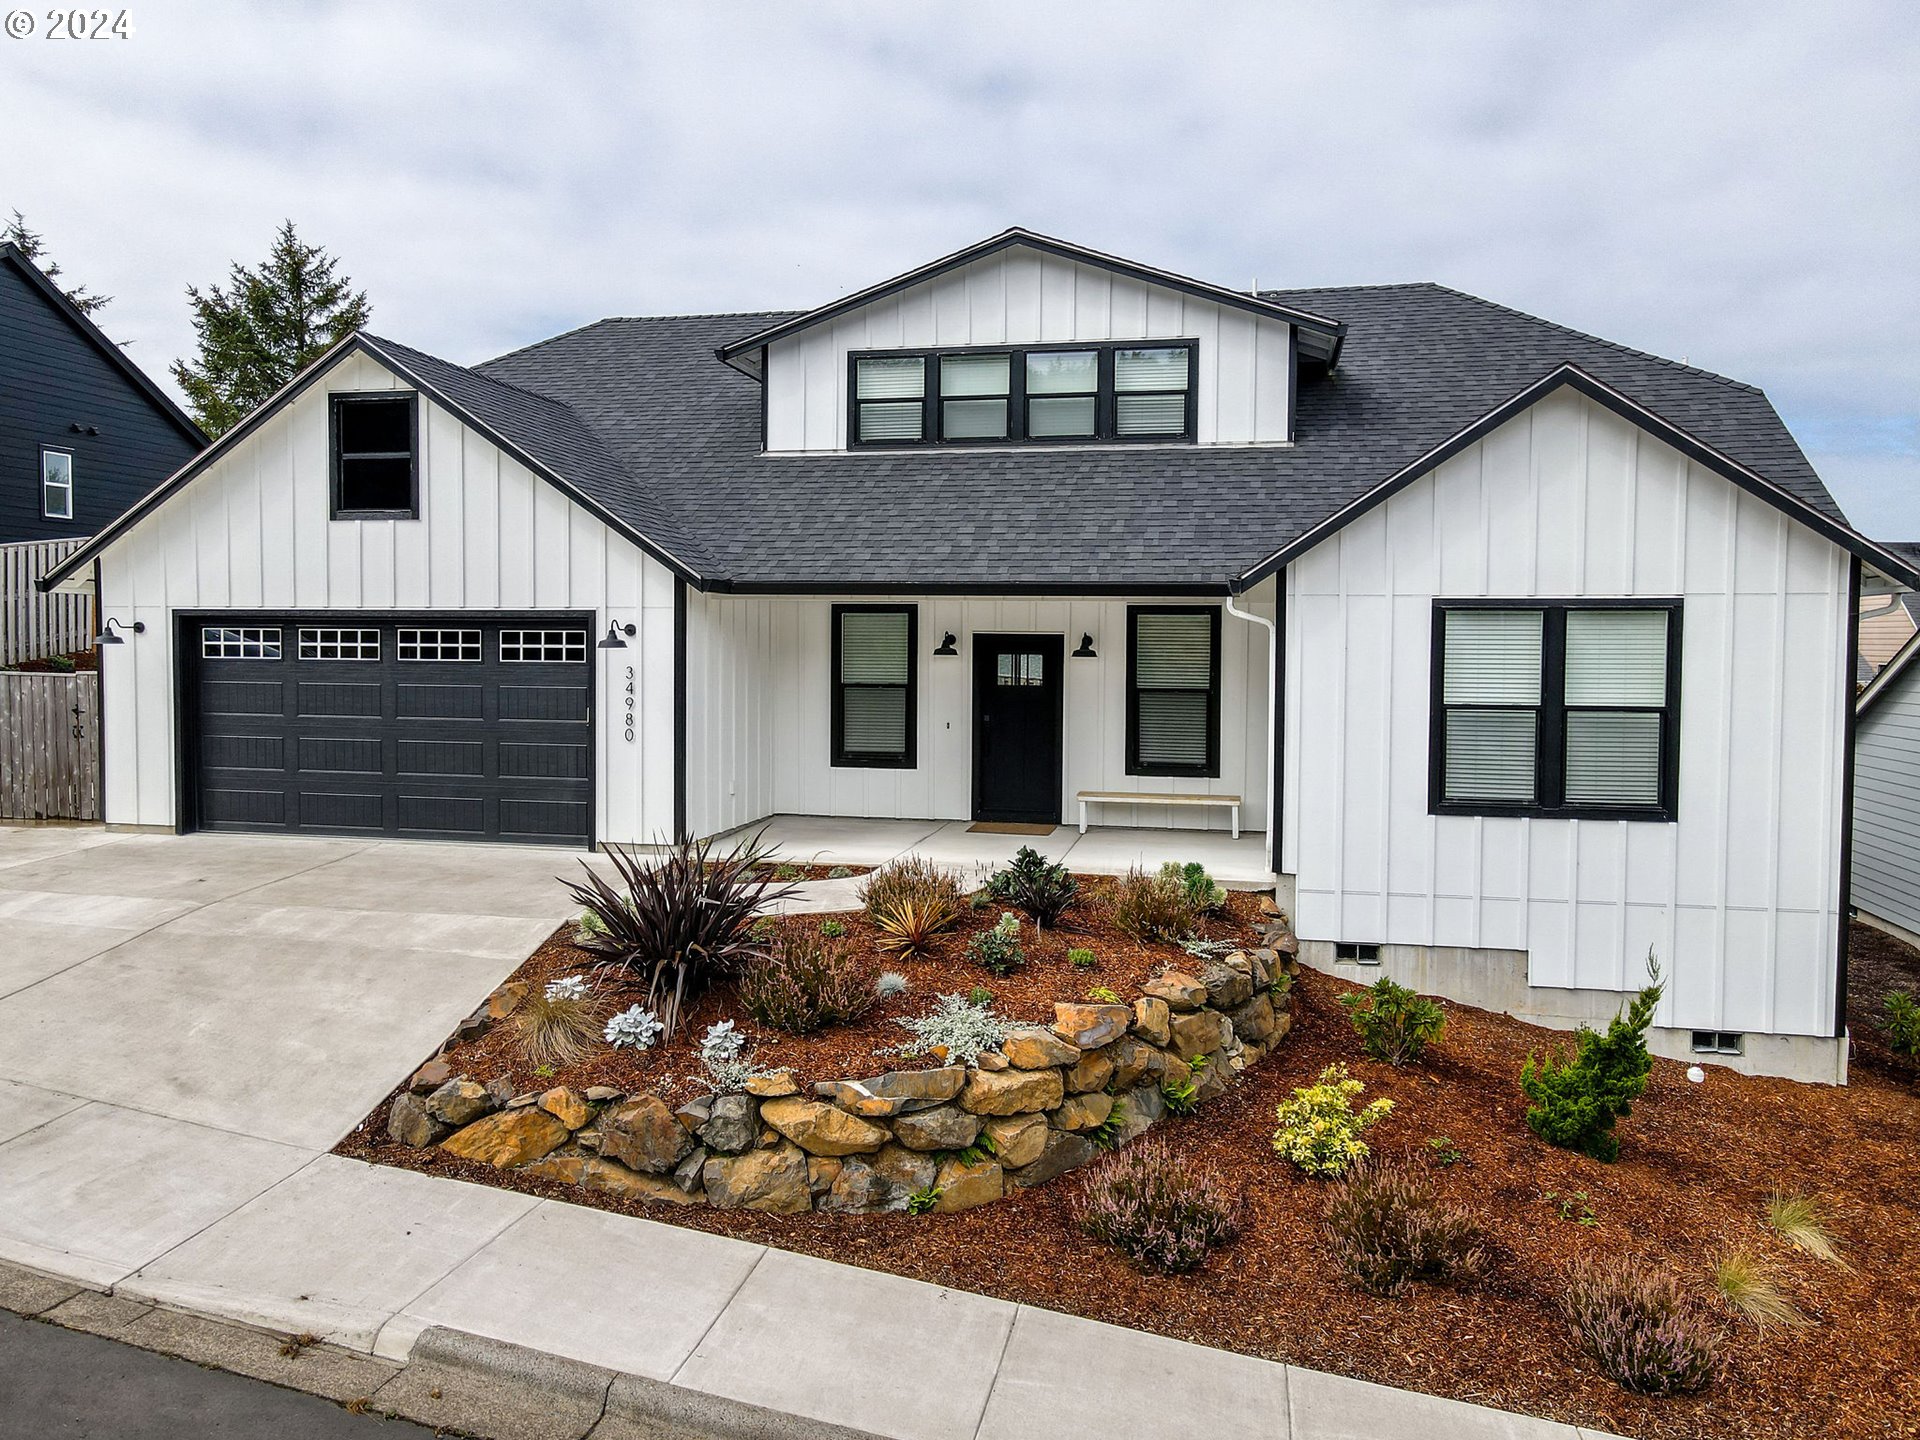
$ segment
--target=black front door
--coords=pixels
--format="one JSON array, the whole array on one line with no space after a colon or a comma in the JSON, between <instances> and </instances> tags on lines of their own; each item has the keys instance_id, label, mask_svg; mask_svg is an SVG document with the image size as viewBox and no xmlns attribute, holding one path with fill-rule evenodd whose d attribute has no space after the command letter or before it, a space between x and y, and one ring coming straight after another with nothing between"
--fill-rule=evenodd
<instances>
[{"instance_id":1,"label":"black front door","mask_svg":"<svg viewBox=\"0 0 1920 1440\"><path fill-rule=\"evenodd\" d=\"M1061 815L1063 679L1063 639L1059 636L1009 635L974 636L974 819L1006 822L1058 823Z\"/></svg>"}]
</instances>

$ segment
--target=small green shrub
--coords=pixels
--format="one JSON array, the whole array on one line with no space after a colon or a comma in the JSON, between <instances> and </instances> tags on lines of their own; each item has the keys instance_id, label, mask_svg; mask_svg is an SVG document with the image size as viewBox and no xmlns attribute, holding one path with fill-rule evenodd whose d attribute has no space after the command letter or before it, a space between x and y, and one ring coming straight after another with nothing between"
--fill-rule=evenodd
<instances>
[{"instance_id":1,"label":"small green shrub","mask_svg":"<svg viewBox=\"0 0 1920 1440\"><path fill-rule=\"evenodd\" d=\"M1590 1196L1585 1190L1575 1191L1563 1196L1558 1191L1548 1190L1542 1193L1542 1199L1556 1206L1561 1221L1576 1223L1584 1227L1596 1227L1601 1223L1591 1204Z\"/></svg>"},{"instance_id":2,"label":"small green shrub","mask_svg":"<svg viewBox=\"0 0 1920 1440\"><path fill-rule=\"evenodd\" d=\"M1528 1056L1519 1081L1530 1104L1526 1114L1528 1126L1543 1140L1608 1164L1618 1157L1619 1143L1613 1126L1630 1112L1631 1102L1644 1093L1652 1065L1644 1038L1663 991L1659 966L1650 952L1647 966L1651 983L1636 996L1624 1013L1615 1016L1604 1035L1583 1024L1577 1031L1573 1056Z\"/></svg>"},{"instance_id":3,"label":"small green shrub","mask_svg":"<svg viewBox=\"0 0 1920 1440\"><path fill-rule=\"evenodd\" d=\"M971 988L966 998L970 1004L977 1006L990 1006L995 998L994 993L988 988L981 986L976 986Z\"/></svg>"},{"instance_id":4,"label":"small green shrub","mask_svg":"<svg viewBox=\"0 0 1920 1440\"><path fill-rule=\"evenodd\" d=\"M844 938L847 934L847 929L844 923L837 919L830 918L822 922L819 927L819 932L822 937L830 939Z\"/></svg>"},{"instance_id":5,"label":"small green shrub","mask_svg":"<svg viewBox=\"0 0 1920 1440\"><path fill-rule=\"evenodd\" d=\"M990 908L993 903L993 898L986 890L982 889L974 892L970 895L967 902L970 908L976 911L980 911Z\"/></svg>"},{"instance_id":6,"label":"small green shrub","mask_svg":"<svg viewBox=\"0 0 1920 1440\"><path fill-rule=\"evenodd\" d=\"M851 878L854 872L848 866L834 866L829 870L826 878L835 880L847 878Z\"/></svg>"},{"instance_id":7,"label":"small green shrub","mask_svg":"<svg viewBox=\"0 0 1920 1440\"><path fill-rule=\"evenodd\" d=\"M1030 846L1021 846L1008 867L995 873L987 882L985 889L994 899L1022 910L1042 929L1055 924L1077 895L1077 886L1063 865L1048 861Z\"/></svg>"},{"instance_id":8,"label":"small green shrub","mask_svg":"<svg viewBox=\"0 0 1920 1440\"><path fill-rule=\"evenodd\" d=\"M907 1210L910 1215L918 1216L926 1214L934 1210L943 1194L942 1188L935 1186L930 1186L910 1193L907 1203Z\"/></svg>"},{"instance_id":9,"label":"small green shrub","mask_svg":"<svg viewBox=\"0 0 1920 1440\"><path fill-rule=\"evenodd\" d=\"M1162 868L1162 874L1178 880L1182 887L1189 907L1195 916L1214 913L1224 908L1227 896L1225 889L1216 883L1200 863L1191 861L1183 865L1167 861Z\"/></svg>"},{"instance_id":10,"label":"small green shrub","mask_svg":"<svg viewBox=\"0 0 1920 1440\"><path fill-rule=\"evenodd\" d=\"M1333 1256L1350 1278L1368 1292L1385 1297L1398 1296L1416 1281L1465 1284L1483 1277L1492 1257L1479 1226L1463 1207L1440 1199L1429 1181L1405 1165L1369 1161L1356 1167L1331 1190L1323 1218Z\"/></svg>"},{"instance_id":11,"label":"small green shrub","mask_svg":"<svg viewBox=\"0 0 1920 1440\"><path fill-rule=\"evenodd\" d=\"M1457 1164L1465 1159L1465 1154L1458 1145L1446 1136L1434 1136L1428 1138L1426 1142L1430 1158L1434 1164L1442 1168L1447 1168Z\"/></svg>"},{"instance_id":12,"label":"small green shrub","mask_svg":"<svg viewBox=\"0 0 1920 1440\"><path fill-rule=\"evenodd\" d=\"M1199 1103L1198 1075L1205 1065L1206 1061L1202 1055L1189 1063L1188 1072L1185 1076L1171 1075L1162 1081L1161 1093L1168 1112L1176 1116L1187 1116L1195 1113Z\"/></svg>"},{"instance_id":13,"label":"small green shrub","mask_svg":"<svg viewBox=\"0 0 1920 1440\"><path fill-rule=\"evenodd\" d=\"M1020 920L1013 911L1005 911L991 929L977 933L966 947L968 957L996 976L1004 977L1024 965L1026 957L1020 939Z\"/></svg>"},{"instance_id":14,"label":"small green shrub","mask_svg":"<svg viewBox=\"0 0 1920 1440\"><path fill-rule=\"evenodd\" d=\"M1087 992L1087 998L1090 1003L1119 1004L1124 1003L1117 992L1106 986L1095 986Z\"/></svg>"},{"instance_id":15,"label":"small green shrub","mask_svg":"<svg viewBox=\"0 0 1920 1440\"><path fill-rule=\"evenodd\" d=\"M1293 1099L1276 1107L1278 1126L1272 1141L1276 1153L1310 1175L1335 1178L1369 1155L1371 1149L1359 1136L1391 1111L1393 1102L1381 1097L1356 1112L1351 1102L1366 1090L1363 1083L1350 1077L1343 1063L1324 1068L1314 1085L1295 1089Z\"/></svg>"},{"instance_id":16,"label":"small green shrub","mask_svg":"<svg viewBox=\"0 0 1920 1440\"><path fill-rule=\"evenodd\" d=\"M1097 968L1098 960L1094 950L1077 947L1069 950L1067 956L1069 964L1076 970L1091 970Z\"/></svg>"},{"instance_id":17,"label":"small green shrub","mask_svg":"<svg viewBox=\"0 0 1920 1440\"><path fill-rule=\"evenodd\" d=\"M1368 1056L1396 1065L1418 1060L1429 1044L1441 1038L1445 1025L1445 1014L1439 1005L1383 975L1369 989L1344 995L1340 1000Z\"/></svg>"},{"instance_id":18,"label":"small green shrub","mask_svg":"<svg viewBox=\"0 0 1920 1440\"><path fill-rule=\"evenodd\" d=\"M1886 996L1884 1003L1886 1015L1882 1023L1888 1033L1889 1046L1897 1053L1912 1061L1920 1058L1920 1003L1913 995L1903 992L1893 992Z\"/></svg>"}]
</instances>

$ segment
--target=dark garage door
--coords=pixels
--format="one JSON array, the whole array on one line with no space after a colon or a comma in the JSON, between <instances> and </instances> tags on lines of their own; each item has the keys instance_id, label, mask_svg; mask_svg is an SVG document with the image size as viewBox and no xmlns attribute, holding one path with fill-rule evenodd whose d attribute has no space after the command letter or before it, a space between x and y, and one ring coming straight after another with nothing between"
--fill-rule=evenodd
<instances>
[{"instance_id":1,"label":"dark garage door","mask_svg":"<svg viewBox=\"0 0 1920 1440\"><path fill-rule=\"evenodd\" d=\"M462 615L383 617L335 615L189 617L180 622L189 825L208 830L323 833L585 845L590 843L592 794L591 620L582 614L478 620Z\"/></svg>"}]
</instances>

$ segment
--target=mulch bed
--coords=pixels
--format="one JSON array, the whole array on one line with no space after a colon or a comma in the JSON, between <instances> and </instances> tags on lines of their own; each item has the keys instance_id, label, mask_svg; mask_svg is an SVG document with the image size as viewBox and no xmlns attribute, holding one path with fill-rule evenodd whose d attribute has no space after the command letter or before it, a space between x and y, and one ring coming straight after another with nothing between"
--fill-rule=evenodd
<instances>
[{"instance_id":1,"label":"mulch bed","mask_svg":"<svg viewBox=\"0 0 1920 1440\"><path fill-rule=\"evenodd\" d=\"M1851 1065L1897 1078L1914 1078L1914 1063L1891 1049L1885 1024L1885 1002L1888 995L1899 990L1920 997L1920 950L1870 925L1855 921L1850 925L1848 961L1848 1021L1852 1039Z\"/></svg>"},{"instance_id":2,"label":"mulch bed","mask_svg":"<svg viewBox=\"0 0 1920 1440\"><path fill-rule=\"evenodd\" d=\"M384 1105L340 1145L338 1153L631 1213L1250 1354L1641 1437L1920 1437L1920 1329L1914 1276L1920 1268L1920 1097L1905 1083L1865 1070L1844 1090L1709 1070L1705 1085L1688 1083L1684 1066L1657 1060L1649 1092L1621 1127L1622 1159L1609 1167L1544 1145L1528 1131L1515 1078L1527 1053L1566 1038L1496 1014L1448 1004L1448 1033L1424 1066L1396 1069L1364 1059L1337 998L1353 987L1303 968L1295 989L1295 1030L1277 1051L1196 1117L1156 1128L1183 1154L1213 1161L1244 1186L1249 1208L1243 1234L1190 1276L1145 1278L1116 1253L1072 1231L1065 1212L1074 1177L957 1216L790 1216L648 1207L387 1143ZM1440 1189L1474 1208L1499 1252L1492 1276L1471 1292L1422 1285L1397 1300L1374 1299L1342 1280L1318 1233L1325 1187L1300 1177L1270 1152L1274 1107L1336 1059L1396 1108L1370 1135L1378 1151L1431 1163L1428 1137L1447 1136L1466 1158L1433 1172ZM1601 1376L1572 1339L1552 1302L1567 1264L1579 1253L1626 1252L1702 1284L1709 1257L1730 1245L1764 1256L1813 1327L1763 1332L1729 1318L1723 1374L1703 1396L1657 1400L1632 1396ZM1027 977L986 983L1011 1013L1043 1019L1038 984L1108 985L1124 994L1161 956L1101 945L1102 970L1087 978L1063 969L1043 940ZM1849 1265L1836 1268L1790 1249L1765 1227L1761 1207L1775 1188L1816 1193L1826 1200ZM802 1072L860 1073L852 1059L891 1015L890 1007L845 1034L779 1044ZM489 1040L476 1051L449 1057L484 1079ZM1566 1219L1551 1192L1591 1211L1595 1224ZM609 1071L604 1082L623 1086L654 1076ZM527 968L564 960L551 941ZM926 1001L931 989L917 978L907 1007Z\"/></svg>"}]
</instances>

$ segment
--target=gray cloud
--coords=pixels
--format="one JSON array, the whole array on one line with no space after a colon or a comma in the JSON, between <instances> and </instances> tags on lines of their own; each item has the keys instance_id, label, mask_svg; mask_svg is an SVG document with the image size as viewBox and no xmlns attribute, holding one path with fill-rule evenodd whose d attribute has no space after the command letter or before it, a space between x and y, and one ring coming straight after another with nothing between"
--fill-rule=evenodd
<instances>
[{"instance_id":1,"label":"gray cloud","mask_svg":"<svg viewBox=\"0 0 1920 1440\"><path fill-rule=\"evenodd\" d=\"M1225 283L1281 285L1433 278L1572 325L1765 385L1856 520L1882 535L1920 537L1920 294L1913 235L1920 202L1920 13L1909 4L1403 5L864 4L179 4L138 0L130 41L0 41L0 118L11 140L0 205L23 208L73 276L117 297L101 318L154 371L191 344L182 289L259 255L283 215L331 248L373 296L376 329L457 359L476 359L604 314L811 305L1016 222Z\"/></svg>"}]
</instances>

